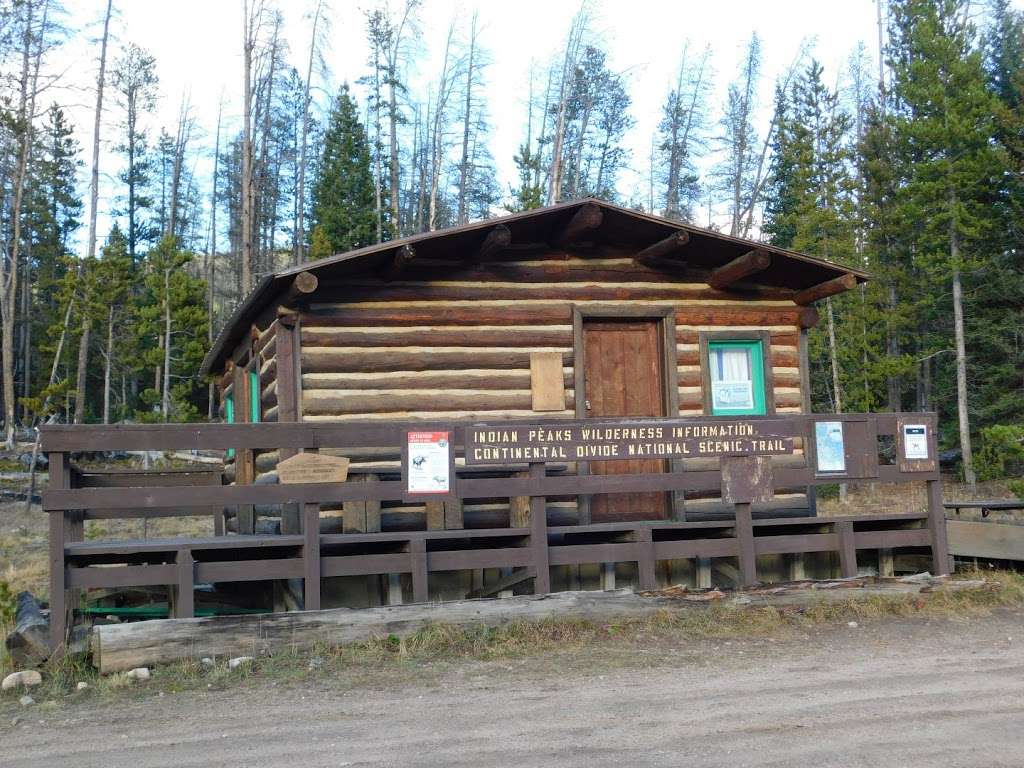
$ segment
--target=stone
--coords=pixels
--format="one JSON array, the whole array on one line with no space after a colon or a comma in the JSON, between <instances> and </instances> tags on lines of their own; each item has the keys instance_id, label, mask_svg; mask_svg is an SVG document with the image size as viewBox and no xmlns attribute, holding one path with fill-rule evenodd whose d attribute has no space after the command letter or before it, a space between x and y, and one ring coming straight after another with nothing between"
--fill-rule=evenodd
<instances>
[{"instance_id":1,"label":"stone","mask_svg":"<svg viewBox=\"0 0 1024 768\"><path fill-rule=\"evenodd\" d=\"M203 657L200 662L204 667L213 667L215 663L213 659L209 657Z\"/></svg>"},{"instance_id":2,"label":"stone","mask_svg":"<svg viewBox=\"0 0 1024 768\"><path fill-rule=\"evenodd\" d=\"M851 628L856 628L860 625L855 621L849 621L846 625Z\"/></svg>"},{"instance_id":3,"label":"stone","mask_svg":"<svg viewBox=\"0 0 1024 768\"><path fill-rule=\"evenodd\" d=\"M83 681L79 681L76 686L76 690L81 691L88 689L89 686L87 682Z\"/></svg>"},{"instance_id":4,"label":"stone","mask_svg":"<svg viewBox=\"0 0 1024 768\"><path fill-rule=\"evenodd\" d=\"M255 659L251 656L242 656L240 657L236 657L229 660L228 665L229 669L233 670L245 665L250 665Z\"/></svg>"},{"instance_id":5,"label":"stone","mask_svg":"<svg viewBox=\"0 0 1024 768\"><path fill-rule=\"evenodd\" d=\"M145 667L139 667L131 670L126 673L128 679L139 681L145 681L150 679L151 675L150 670Z\"/></svg>"},{"instance_id":6,"label":"stone","mask_svg":"<svg viewBox=\"0 0 1024 768\"><path fill-rule=\"evenodd\" d=\"M35 702L31 696L25 695L19 699L19 703L24 707L32 706Z\"/></svg>"},{"instance_id":7,"label":"stone","mask_svg":"<svg viewBox=\"0 0 1024 768\"><path fill-rule=\"evenodd\" d=\"M37 670L24 670L12 673L6 676L0 684L0 689L6 691L15 689L21 687L25 688L40 685L42 682L42 676Z\"/></svg>"}]
</instances>

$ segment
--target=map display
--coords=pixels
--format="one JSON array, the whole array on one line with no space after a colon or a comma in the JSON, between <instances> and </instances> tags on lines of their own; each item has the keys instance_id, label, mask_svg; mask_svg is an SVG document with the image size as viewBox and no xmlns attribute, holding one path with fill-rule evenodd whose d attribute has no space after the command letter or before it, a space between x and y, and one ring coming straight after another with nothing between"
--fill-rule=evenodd
<instances>
[{"instance_id":1,"label":"map display","mask_svg":"<svg viewBox=\"0 0 1024 768\"><path fill-rule=\"evenodd\" d=\"M817 471L824 473L841 473L846 471L844 443L843 436L843 423L838 421L822 421L815 424L815 439L817 463Z\"/></svg>"}]
</instances>

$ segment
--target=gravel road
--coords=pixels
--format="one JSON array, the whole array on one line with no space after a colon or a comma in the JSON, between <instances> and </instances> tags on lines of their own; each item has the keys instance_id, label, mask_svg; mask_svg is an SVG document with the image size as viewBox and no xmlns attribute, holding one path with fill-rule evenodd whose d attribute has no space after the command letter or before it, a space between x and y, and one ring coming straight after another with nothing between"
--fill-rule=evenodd
<instances>
[{"instance_id":1,"label":"gravel road","mask_svg":"<svg viewBox=\"0 0 1024 768\"><path fill-rule=\"evenodd\" d=\"M628 768L635 766L843 766L986 766L1024 766L1024 612L969 620L888 620L821 630L797 639L638 645L643 666L595 651L593 658L458 662L411 673L405 686L395 681L355 688L322 678L302 683L255 681L228 690L169 694L89 707L76 703L54 710L26 710L20 724L0 723L0 765L147 768L151 766L286 766L300 768L351 766L574 766Z\"/></svg>"}]
</instances>

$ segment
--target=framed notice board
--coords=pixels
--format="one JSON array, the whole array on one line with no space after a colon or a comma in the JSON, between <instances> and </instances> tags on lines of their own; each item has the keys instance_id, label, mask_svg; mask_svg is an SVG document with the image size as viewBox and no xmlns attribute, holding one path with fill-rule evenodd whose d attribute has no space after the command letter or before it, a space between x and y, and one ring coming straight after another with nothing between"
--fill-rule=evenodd
<instances>
[{"instance_id":1,"label":"framed notice board","mask_svg":"<svg viewBox=\"0 0 1024 768\"><path fill-rule=\"evenodd\" d=\"M402 479L404 486L404 498L411 501L420 500L424 501L442 500L453 495L456 478L453 441L454 433L450 431L422 430L407 430L402 445Z\"/></svg>"},{"instance_id":2,"label":"framed notice board","mask_svg":"<svg viewBox=\"0 0 1024 768\"><path fill-rule=\"evenodd\" d=\"M937 468L937 459L935 448L934 424L932 419L908 415L897 418L896 440L898 469L902 472L934 472Z\"/></svg>"}]
</instances>

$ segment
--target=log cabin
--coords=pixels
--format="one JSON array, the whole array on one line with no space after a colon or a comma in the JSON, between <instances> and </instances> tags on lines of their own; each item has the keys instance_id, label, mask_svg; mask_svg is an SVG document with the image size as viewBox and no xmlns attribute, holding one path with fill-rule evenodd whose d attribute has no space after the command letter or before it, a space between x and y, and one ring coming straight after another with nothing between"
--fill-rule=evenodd
<instances>
[{"instance_id":1,"label":"log cabin","mask_svg":"<svg viewBox=\"0 0 1024 768\"><path fill-rule=\"evenodd\" d=\"M445 421L483 423L528 419L571 420L628 416L733 416L808 413L811 387L806 334L819 320L816 301L852 289L868 278L863 272L804 255L627 209L594 199L585 199L374 245L266 275L235 311L205 358L201 372L217 381L222 419L227 422ZM323 505L322 532L352 532L516 525L529 499L469 500L454 511L441 502ZM715 520L732 513L720 498L705 493L654 492L546 499L551 524L588 524L629 520ZM276 465L290 453L229 451L228 480L240 484L277 483ZM401 458L391 449L371 445L348 451L350 482L396 477ZM260 506L238 509L226 525L238 532L294 532L298 524L294 510ZM567 473L657 472L700 469L695 458L682 468L663 458L567 463L557 470ZM777 488L773 500L754 506L754 516L814 516L813 488ZM527 466L486 467L489 476L523 476ZM776 463L803 461L799 447L794 455L772 457ZM481 472L457 459L457 473Z\"/></svg>"}]
</instances>

